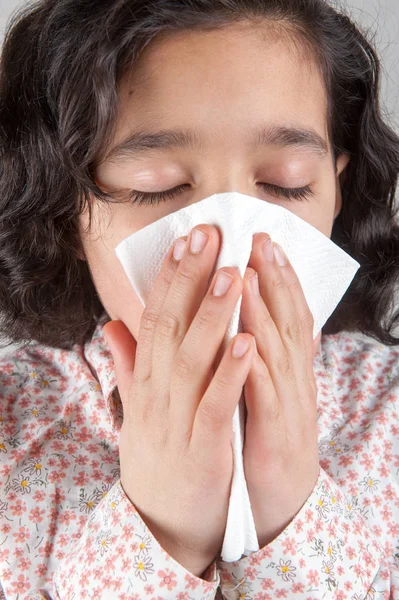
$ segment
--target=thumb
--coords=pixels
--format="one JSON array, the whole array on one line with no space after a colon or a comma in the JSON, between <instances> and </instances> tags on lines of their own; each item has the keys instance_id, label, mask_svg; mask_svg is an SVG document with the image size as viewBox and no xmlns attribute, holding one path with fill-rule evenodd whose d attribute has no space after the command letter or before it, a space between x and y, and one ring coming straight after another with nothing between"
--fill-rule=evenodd
<instances>
[{"instance_id":1,"label":"thumb","mask_svg":"<svg viewBox=\"0 0 399 600\"><path fill-rule=\"evenodd\" d=\"M104 337L113 357L117 382L121 399L127 398L128 392L130 388L134 369L137 343L135 339L129 330L123 322L119 320L112 320L104 325L103 330Z\"/></svg>"}]
</instances>

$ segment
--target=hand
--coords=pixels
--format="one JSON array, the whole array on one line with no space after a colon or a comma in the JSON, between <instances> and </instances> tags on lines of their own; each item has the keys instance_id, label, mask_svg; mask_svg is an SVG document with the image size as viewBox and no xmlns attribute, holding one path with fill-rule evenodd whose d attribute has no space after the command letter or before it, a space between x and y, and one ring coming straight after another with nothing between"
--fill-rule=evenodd
<instances>
[{"instance_id":1,"label":"hand","mask_svg":"<svg viewBox=\"0 0 399 600\"><path fill-rule=\"evenodd\" d=\"M224 540L233 467L233 456L231 442L231 424L255 351L252 335L239 334L226 346L215 374L214 366L230 318L242 292L243 281L238 270L230 267L217 270L209 286L210 275L214 268L220 245L218 228L202 224L200 228L210 237L201 253L192 254L187 248L190 244L191 234L180 262L173 260L172 249L168 252L142 315L137 343L122 321L112 321L103 327L114 359L117 380L124 411L119 447L122 486L150 530L163 548L176 560L198 577L215 559ZM224 295L213 295L215 281L222 270L231 285ZM231 355L236 340L247 341L247 350L239 359Z\"/></svg>"},{"instance_id":2,"label":"hand","mask_svg":"<svg viewBox=\"0 0 399 600\"><path fill-rule=\"evenodd\" d=\"M253 359L252 366L244 388L247 416L243 454L244 468L260 549L268 544L283 531L301 508L313 490L319 475L317 412L317 389L313 369L313 361L320 340L321 332L313 342L313 318L308 306L301 286L292 266L286 257L287 266L280 266L274 258L273 243L269 241L267 250L274 262L269 262L262 251L262 243L270 237L263 233L254 235L252 251L245 276L241 310L242 329L256 337L257 353ZM252 293L250 279L258 273L260 293L258 297Z\"/></svg>"}]
</instances>

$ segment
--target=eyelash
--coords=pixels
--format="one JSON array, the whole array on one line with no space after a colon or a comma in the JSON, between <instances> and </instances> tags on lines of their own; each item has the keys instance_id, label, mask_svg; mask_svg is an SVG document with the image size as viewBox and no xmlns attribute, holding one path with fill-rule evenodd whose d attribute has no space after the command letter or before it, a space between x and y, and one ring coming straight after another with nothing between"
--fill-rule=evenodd
<instances>
[{"instance_id":1,"label":"eyelash","mask_svg":"<svg viewBox=\"0 0 399 600\"><path fill-rule=\"evenodd\" d=\"M181 195L186 189L192 187L188 184L184 184L163 192L148 193L133 191L128 194L128 199L132 201L132 203L140 205L156 205L162 202ZM309 201L309 197L315 195L310 186L305 186L301 188L284 188L271 184L261 183L260 186L266 191L271 191L286 198L301 201Z\"/></svg>"}]
</instances>

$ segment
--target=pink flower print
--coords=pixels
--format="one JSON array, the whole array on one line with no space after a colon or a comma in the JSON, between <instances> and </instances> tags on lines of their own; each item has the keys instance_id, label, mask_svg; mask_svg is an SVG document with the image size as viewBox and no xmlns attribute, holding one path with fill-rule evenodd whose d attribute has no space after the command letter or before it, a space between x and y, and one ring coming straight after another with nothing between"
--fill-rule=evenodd
<instances>
[{"instance_id":1,"label":"pink flower print","mask_svg":"<svg viewBox=\"0 0 399 600\"><path fill-rule=\"evenodd\" d=\"M133 535L134 531L134 526L131 524L127 525L124 525L123 528L122 540L127 541L129 541Z\"/></svg>"},{"instance_id":2,"label":"pink flower print","mask_svg":"<svg viewBox=\"0 0 399 600\"><path fill-rule=\"evenodd\" d=\"M388 469L386 464L384 463L383 463L378 466L378 471L380 476L385 478L389 476L389 469Z\"/></svg>"},{"instance_id":3,"label":"pink flower print","mask_svg":"<svg viewBox=\"0 0 399 600\"><path fill-rule=\"evenodd\" d=\"M16 546L14 550L14 556L18 558L22 556L24 552L23 548L20 546Z\"/></svg>"},{"instance_id":4,"label":"pink flower print","mask_svg":"<svg viewBox=\"0 0 399 600\"><path fill-rule=\"evenodd\" d=\"M274 588L275 584L274 580L270 578L266 578L262 580L261 585L262 589L264 589L265 590Z\"/></svg>"},{"instance_id":5,"label":"pink flower print","mask_svg":"<svg viewBox=\"0 0 399 600\"><path fill-rule=\"evenodd\" d=\"M93 437L92 433L90 432L86 426L85 426L79 432L75 434L75 439L82 443L84 443L92 439Z\"/></svg>"},{"instance_id":6,"label":"pink flower print","mask_svg":"<svg viewBox=\"0 0 399 600\"><path fill-rule=\"evenodd\" d=\"M169 591L171 591L177 584L176 578L176 574L173 571L169 573L166 571L170 571L170 569L165 569L165 571L163 570L158 571L158 575L161 579L160 584L159 582L160 587L166 586Z\"/></svg>"},{"instance_id":7,"label":"pink flower print","mask_svg":"<svg viewBox=\"0 0 399 600\"><path fill-rule=\"evenodd\" d=\"M65 495L62 489L57 487L56 487L54 492L50 494L50 499L57 505L61 503L65 500Z\"/></svg>"},{"instance_id":8,"label":"pink flower print","mask_svg":"<svg viewBox=\"0 0 399 600\"><path fill-rule=\"evenodd\" d=\"M88 474L83 471L80 471L77 476L72 479L77 487L83 487L89 483L89 478Z\"/></svg>"},{"instance_id":9,"label":"pink flower print","mask_svg":"<svg viewBox=\"0 0 399 600\"><path fill-rule=\"evenodd\" d=\"M29 570L32 564L30 560L28 558L24 557L23 557L19 560L18 564L18 568L21 570L25 571Z\"/></svg>"},{"instance_id":10,"label":"pink flower print","mask_svg":"<svg viewBox=\"0 0 399 600\"><path fill-rule=\"evenodd\" d=\"M23 526L21 526L16 533L13 534L14 540L15 538L15 543L23 543L27 540L29 539L29 531L27 527Z\"/></svg>"},{"instance_id":11,"label":"pink flower print","mask_svg":"<svg viewBox=\"0 0 399 600\"><path fill-rule=\"evenodd\" d=\"M64 533L58 536L58 544L62 547L64 547L68 545L70 538L71 537Z\"/></svg>"},{"instance_id":12,"label":"pink flower print","mask_svg":"<svg viewBox=\"0 0 399 600\"><path fill-rule=\"evenodd\" d=\"M21 574L19 575L18 576L17 581L13 581L11 584L12 588L12 592L16 594L23 594L28 591L31 587L31 583L30 585L28 578L25 575Z\"/></svg>"},{"instance_id":13,"label":"pink flower print","mask_svg":"<svg viewBox=\"0 0 399 600\"><path fill-rule=\"evenodd\" d=\"M288 554L289 553L293 556L296 554L297 550L295 539L292 536L291 538L287 537L282 543L282 545L284 548L284 553Z\"/></svg>"},{"instance_id":14,"label":"pink flower print","mask_svg":"<svg viewBox=\"0 0 399 600\"><path fill-rule=\"evenodd\" d=\"M189 597L188 592L181 592L176 596L177 600L189 600Z\"/></svg>"},{"instance_id":15,"label":"pink flower print","mask_svg":"<svg viewBox=\"0 0 399 600\"><path fill-rule=\"evenodd\" d=\"M4 550L0 550L0 561L3 562L7 561L8 559L9 554L9 550L7 549L2 549Z\"/></svg>"},{"instance_id":16,"label":"pink flower print","mask_svg":"<svg viewBox=\"0 0 399 600\"><path fill-rule=\"evenodd\" d=\"M45 514L45 510L38 507L36 507L30 511L29 516L32 521L36 523L40 523L43 521L43 517Z\"/></svg>"},{"instance_id":17,"label":"pink flower print","mask_svg":"<svg viewBox=\"0 0 399 600\"><path fill-rule=\"evenodd\" d=\"M362 460L358 461L360 462L360 464L364 465L364 466L367 471L371 470L374 466L374 460L369 454L365 453L363 453L362 456Z\"/></svg>"},{"instance_id":18,"label":"pink flower print","mask_svg":"<svg viewBox=\"0 0 399 600\"><path fill-rule=\"evenodd\" d=\"M199 583L198 578L196 578L192 575L189 575L188 572L185 576L186 585L186 589L190 589L194 590L198 587Z\"/></svg>"},{"instance_id":19,"label":"pink flower print","mask_svg":"<svg viewBox=\"0 0 399 600\"><path fill-rule=\"evenodd\" d=\"M353 465L352 464L354 460L353 456L347 455L341 455L339 458L338 462L339 466L347 467L351 465Z\"/></svg>"},{"instance_id":20,"label":"pink flower print","mask_svg":"<svg viewBox=\"0 0 399 600\"><path fill-rule=\"evenodd\" d=\"M65 510L64 513L63 513L59 515L59 519L60 523L65 523L65 525L69 526L71 521L73 521L76 519L76 515L70 510Z\"/></svg>"},{"instance_id":21,"label":"pink flower print","mask_svg":"<svg viewBox=\"0 0 399 600\"><path fill-rule=\"evenodd\" d=\"M15 504L10 504L10 509L14 517L15 516L19 516L19 517L26 512L27 508L26 503L21 500L17 500Z\"/></svg>"},{"instance_id":22,"label":"pink flower print","mask_svg":"<svg viewBox=\"0 0 399 600\"><path fill-rule=\"evenodd\" d=\"M257 574L257 570L254 568L250 566L249 566L245 568L244 573L245 578L248 580L254 581L256 578Z\"/></svg>"},{"instance_id":23,"label":"pink flower print","mask_svg":"<svg viewBox=\"0 0 399 600\"><path fill-rule=\"evenodd\" d=\"M45 492L41 490L37 490L32 496L32 498L35 502L39 502L44 500L46 497L46 496Z\"/></svg>"},{"instance_id":24,"label":"pink flower print","mask_svg":"<svg viewBox=\"0 0 399 600\"><path fill-rule=\"evenodd\" d=\"M52 483L57 482L61 482L66 477L66 473L62 471L59 471L55 470L51 472L50 472L48 476L48 480Z\"/></svg>"},{"instance_id":25,"label":"pink flower print","mask_svg":"<svg viewBox=\"0 0 399 600\"><path fill-rule=\"evenodd\" d=\"M389 521L392 517L392 512L389 508L388 506L384 506L384 507L380 512L380 513L382 517L385 522Z\"/></svg>"},{"instance_id":26,"label":"pink flower print","mask_svg":"<svg viewBox=\"0 0 399 600\"><path fill-rule=\"evenodd\" d=\"M319 584L319 573L315 570L310 569L306 575L306 576L309 581L309 586L313 587L313 586L317 587Z\"/></svg>"}]
</instances>

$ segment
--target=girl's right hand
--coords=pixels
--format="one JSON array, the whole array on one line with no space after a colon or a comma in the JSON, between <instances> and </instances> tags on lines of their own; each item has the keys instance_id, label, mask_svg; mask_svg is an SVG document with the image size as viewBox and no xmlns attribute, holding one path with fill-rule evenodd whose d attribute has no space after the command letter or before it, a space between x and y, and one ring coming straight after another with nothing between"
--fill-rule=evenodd
<instances>
[{"instance_id":1,"label":"girl's right hand","mask_svg":"<svg viewBox=\"0 0 399 600\"><path fill-rule=\"evenodd\" d=\"M202 252L192 253L189 249L192 236L191 231L182 260L176 263L172 258L173 246L168 252L142 315L137 343L122 321L111 321L104 326L104 332L114 359L116 376L124 411L124 419L120 434L120 462L122 487L161 546L177 561L195 575L200 576L213 561L221 549L225 532L233 468L232 433L232 419L250 369L255 349L252 335L243 333L232 339L214 372L214 364L230 318L242 292L243 279L235 268L226 267L216 272L208 289L208 284L219 250L219 235L217 227L202 224L199 228L210 237ZM213 295L216 279L221 272L232 284L224 295ZM233 358L232 351L236 339L239 347L246 341L248 348L241 358Z\"/></svg>"}]
</instances>

